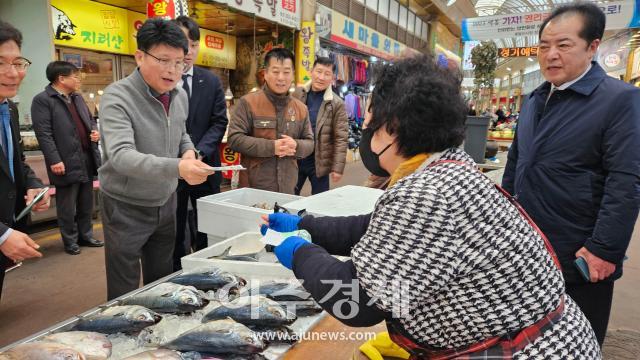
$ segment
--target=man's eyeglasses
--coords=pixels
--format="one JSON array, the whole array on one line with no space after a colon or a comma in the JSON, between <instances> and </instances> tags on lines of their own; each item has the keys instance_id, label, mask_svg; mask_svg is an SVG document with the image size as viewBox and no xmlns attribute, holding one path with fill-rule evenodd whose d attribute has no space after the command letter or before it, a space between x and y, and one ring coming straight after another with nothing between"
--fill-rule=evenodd
<instances>
[{"instance_id":1,"label":"man's eyeglasses","mask_svg":"<svg viewBox=\"0 0 640 360\"><path fill-rule=\"evenodd\" d=\"M177 72L181 72L185 69L186 65L183 60L179 61L176 61L175 63L170 60L166 59L162 59L155 56L151 54L146 51L143 51L145 54L150 56L153 58L166 69L169 69L173 67Z\"/></svg>"},{"instance_id":2,"label":"man's eyeglasses","mask_svg":"<svg viewBox=\"0 0 640 360\"><path fill-rule=\"evenodd\" d=\"M19 58L10 63L8 63L0 60L0 74L2 74L7 73L10 69L12 67L18 72L25 72L32 63L31 61L25 58Z\"/></svg>"}]
</instances>

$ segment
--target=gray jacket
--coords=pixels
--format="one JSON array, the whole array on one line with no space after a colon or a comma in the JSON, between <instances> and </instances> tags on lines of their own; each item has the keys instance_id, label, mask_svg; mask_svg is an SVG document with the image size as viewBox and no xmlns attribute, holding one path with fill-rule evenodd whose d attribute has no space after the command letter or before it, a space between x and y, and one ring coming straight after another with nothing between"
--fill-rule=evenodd
<instances>
[{"instance_id":1,"label":"gray jacket","mask_svg":"<svg viewBox=\"0 0 640 360\"><path fill-rule=\"evenodd\" d=\"M156 99L137 69L126 78L112 84L106 88L101 100L100 115L100 128L103 152L103 164L98 171L101 189L107 195L117 200L135 205L152 207L164 205L177 187L179 175L178 165L182 154L186 151L194 148L184 125L188 115L188 99L185 91L180 86L170 92L171 99L169 115L165 113L162 103Z\"/></svg>"}]
</instances>

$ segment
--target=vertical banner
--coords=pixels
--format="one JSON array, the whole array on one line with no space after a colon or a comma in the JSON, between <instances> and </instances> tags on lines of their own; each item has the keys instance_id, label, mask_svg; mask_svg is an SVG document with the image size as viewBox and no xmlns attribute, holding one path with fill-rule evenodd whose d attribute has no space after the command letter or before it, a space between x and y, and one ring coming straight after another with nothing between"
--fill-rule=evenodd
<instances>
[{"instance_id":1,"label":"vertical banner","mask_svg":"<svg viewBox=\"0 0 640 360\"><path fill-rule=\"evenodd\" d=\"M314 21L303 21L301 29L298 34L296 49L296 85L302 85L311 80L310 74L315 58L315 44L316 26Z\"/></svg>"},{"instance_id":2,"label":"vertical banner","mask_svg":"<svg viewBox=\"0 0 640 360\"><path fill-rule=\"evenodd\" d=\"M147 0L147 17L150 18L156 17L160 17L167 20L171 20L176 18L180 16L188 16L188 5L186 0Z\"/></svg>"}]
</instances>

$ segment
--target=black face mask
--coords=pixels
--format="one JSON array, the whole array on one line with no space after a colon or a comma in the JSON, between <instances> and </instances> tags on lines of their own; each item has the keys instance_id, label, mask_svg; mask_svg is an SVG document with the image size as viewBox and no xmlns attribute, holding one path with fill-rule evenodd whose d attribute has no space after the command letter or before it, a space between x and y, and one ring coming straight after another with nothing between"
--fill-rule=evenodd
<instances>
[{"instance_id":1,"label":"black face mask","mask_svg":"<svg viewBox=\"0 0 640 360\"><path fill-rule=\"evenodd\" d=\"M386 147L379 153L374 153L371 149L371 143L374 132L369 128L364 128L362 132L359 148L359 152L361 156L364 165L366 169L370 171L374 175L384 177L391 176L388 172L380 166L379 157L393 144L390 144Z\"/></svg>"}]
</instances>

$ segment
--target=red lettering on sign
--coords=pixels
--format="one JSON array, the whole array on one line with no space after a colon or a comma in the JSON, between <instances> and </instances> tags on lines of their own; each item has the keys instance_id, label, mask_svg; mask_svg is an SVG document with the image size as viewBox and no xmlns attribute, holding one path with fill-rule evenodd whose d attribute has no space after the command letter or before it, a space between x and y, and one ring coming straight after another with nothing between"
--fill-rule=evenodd
<instances>
[{"instance_id":1,"label":"red lettering on sign","mask_svg":"<svg viewBox=\"0 0 640 360\"><path fill-rule=\"evenodd\" d=\"M296 0L282 0L282 8L290 12L295 13L296 11Z\"/></svg>"},{"instance_id":2,"label":"red lettering on sign","mask_svg":"<svg viewBox=\"0 0 640 360\"><path fill-rule=\"evenodd\" d=\"M214 49L222 50L224 47L224 40L223 38L211 35L207 35L205 38L205 43L206 47Z\"/></svg>"}]
</instances>

